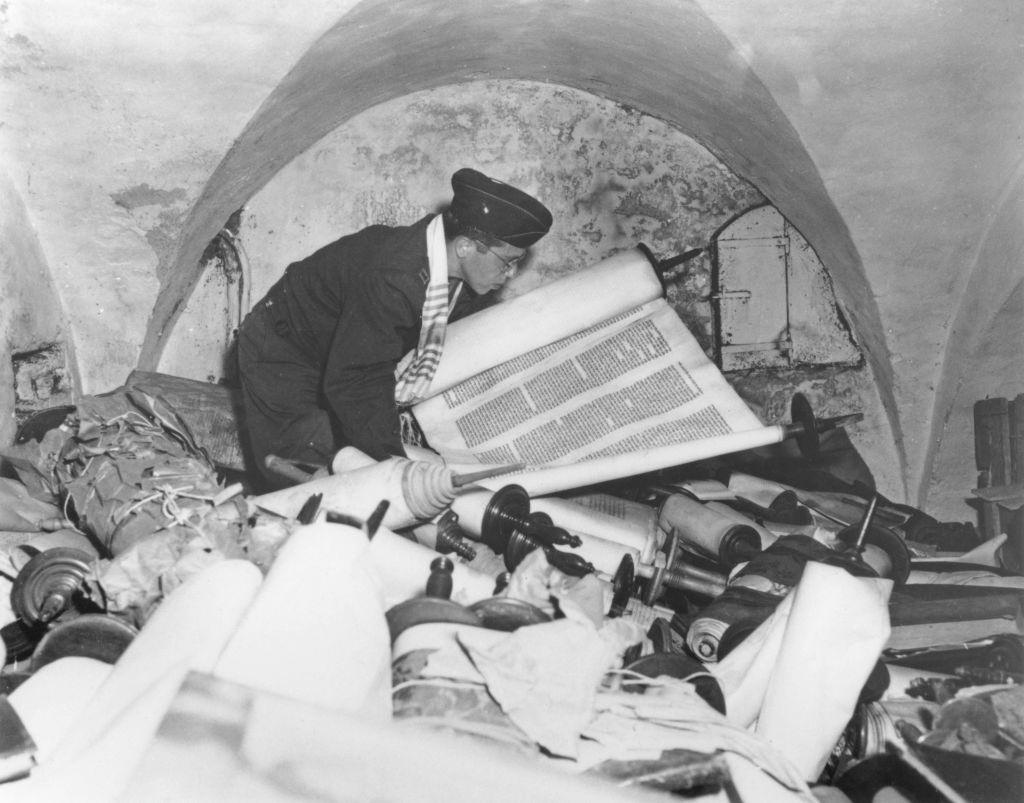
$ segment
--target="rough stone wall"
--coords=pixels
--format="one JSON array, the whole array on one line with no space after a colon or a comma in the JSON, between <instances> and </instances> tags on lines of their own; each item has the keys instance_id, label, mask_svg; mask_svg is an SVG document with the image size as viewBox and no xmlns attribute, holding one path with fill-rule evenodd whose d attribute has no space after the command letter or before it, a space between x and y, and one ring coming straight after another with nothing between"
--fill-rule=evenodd
<instances>
[{"instance_id":1,"label":"rough stone wall","mask_svg":"<svg viewBox=\"0 0 1024 803\"><path fill-rule=\"evenodd\" d=\"M256 283L275 280L286 264L330 240L374 222L405 223L444 206L451 196L450 174L461 165L472 166L536 193L555 213L553 229L534 250L527 270L510 284L507 292L514 295L642 242L661 258L708 244L715 230L736 214L764 200L756 188L739 179L700 145L659 121L576 90L522 82L482 82L420 93L382 105L354 119L294 162L247 205L242 232L253 263ZM705 254L680 271L670 296L703 345L710 346L710 312L703 300L709 292L709 256ZM304 214L297 216L296 203L303 205ZM276 221L290 220L284 231Z\"/></svg>"},{"instance_id":2,"label":"rough stone wall","mask_svg":"<svg viewBox=\"0 0 1024 803\"><path fill-rule=\"evenodd\" d=\"M71 402L74 383L73 358L70 350L62 308L52 283L49 270L26 212L24 202L5 175L0 172L0 287L4 288L0 296L0 445L11 443L19 421L36 410Z\"/></svg>"},{"instance_id":3,"label":"rough stone wall","mask_svg":"<svg viewBox=\"0 0 1024 803\"><path fill-rule=\"evenodd\" d=\"M211 0L44 0L3 0L0 6L0 156L11 181L29 210L28 218L48 267L77 352L83 393L100 393L120 385L135 365L162 275L168 268L184 216L235 136L302 51L356 0L292 0L288 4Z\"/></svg>"}]
</instances>

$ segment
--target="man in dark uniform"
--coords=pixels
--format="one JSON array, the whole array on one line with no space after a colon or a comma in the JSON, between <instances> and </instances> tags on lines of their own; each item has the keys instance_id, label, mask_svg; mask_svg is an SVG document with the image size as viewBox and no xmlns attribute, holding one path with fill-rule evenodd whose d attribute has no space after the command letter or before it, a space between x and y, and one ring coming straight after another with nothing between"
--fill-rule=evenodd
<instances>
[{"instance_id":1,"label":"man in dark uniform","mask_svg":"<svg viewBox=\"0 0 1024 803\"><path fill-rule=\"evenodd\" d=\"M452 175L453 199L443 215L429 215L408 227L374 225L327 245L291 266L245 318L239 331L238 358L248 446L266 487L277 487L282 481L264 465L267 454L313 464L328 464L337 449L350 444L378 459L403 454L398 409L420 400L429 385L442 350L445 324L484 306L514 273L527 250L551 228L551 214L540 202L520 190L465 167Z\"/></svg>"}]
</instances>

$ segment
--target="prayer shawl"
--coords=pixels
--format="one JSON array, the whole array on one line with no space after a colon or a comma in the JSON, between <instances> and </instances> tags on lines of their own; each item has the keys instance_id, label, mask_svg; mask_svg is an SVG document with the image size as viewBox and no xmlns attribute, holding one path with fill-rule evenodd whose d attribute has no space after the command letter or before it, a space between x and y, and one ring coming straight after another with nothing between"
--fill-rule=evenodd
<instances>
[{"instance_id":1,"label":"prayer shawl","mask_svg":"<svg viewBox=\"0 0 1024 803\"><path fill-rule=\"evenodd\" d=\"M443 348L448 315L458 296L461 282L449 301L449 283L447 259L447 250L442 219L439 214L428 225L426 233L429 270L429 279L423 307L420 335L417 347L400 361L396 369L395 401L400 406L409 406L423 399L436 372Z\"/></svg>"}]
</instances>

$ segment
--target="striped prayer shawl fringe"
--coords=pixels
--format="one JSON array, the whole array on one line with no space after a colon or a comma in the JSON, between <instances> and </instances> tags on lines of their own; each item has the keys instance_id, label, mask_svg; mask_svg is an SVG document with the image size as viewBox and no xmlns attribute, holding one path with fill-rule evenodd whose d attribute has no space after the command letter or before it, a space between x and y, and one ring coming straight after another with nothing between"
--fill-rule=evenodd
<instances>
[{"instance_id":1,"label":"striped prayer shawl fringe","mask_svg":"<svg viewBox=\"0 0 1024 803\"><path fill-rule=\"evenodd\" d=\"M396 369L395 402L401 406L406 406L416 403L424 398L437 369L443 349L449 310L449 292L446 248L441 217L437 216L427 227L427 249L430 275L424 301L420 334L418 344L410 359L404 359Z\"/></svg>"}]
</instances>

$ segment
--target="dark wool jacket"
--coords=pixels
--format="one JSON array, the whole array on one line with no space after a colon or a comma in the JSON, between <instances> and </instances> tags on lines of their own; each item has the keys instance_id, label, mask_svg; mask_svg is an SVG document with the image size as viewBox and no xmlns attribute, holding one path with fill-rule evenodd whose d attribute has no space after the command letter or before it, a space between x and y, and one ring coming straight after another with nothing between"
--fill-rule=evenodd
<instances>
[{"instance_id":1,"label":"dark wool jacket","mask_svg":"<svg viewBox=\"0 0 1024 803\"><path fill-rule=\"evenodd\" d=\"M263 300L275 334L301 349L308 370L319 372L327 405L341 431L342 440L372 454L402 453L395 399L395 368L399 360L418 343L423 305L429 276L425 229L434 215L429 215L409 226L397 227L374 225L328 244L305 259L291 264ZM449 320L455 320L492 301L489 297L476 297L466 286Z\"/></svg>"}]
</instances>

